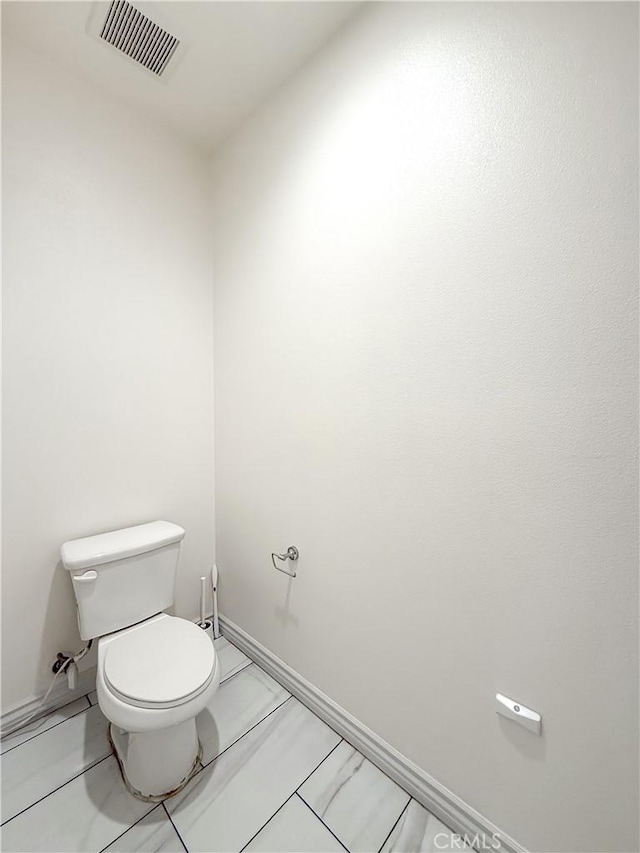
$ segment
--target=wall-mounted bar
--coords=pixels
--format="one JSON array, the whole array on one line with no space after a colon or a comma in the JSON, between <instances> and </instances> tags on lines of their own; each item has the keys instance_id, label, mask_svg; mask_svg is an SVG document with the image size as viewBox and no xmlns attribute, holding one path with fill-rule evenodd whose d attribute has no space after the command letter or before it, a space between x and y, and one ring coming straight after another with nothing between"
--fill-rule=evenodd
<instances>
[{"instance_id":1,"label":"wall-mounted bar","mask_svg":"<svg viewBox=\"0 0 640 853\"><path fill-rule=\"evenodd\" d=\"M276 559L283 561L290 560L293 562L297 560L299 556L299 550L294 546L289 546L285 554L278 554L274 552L271 554L272 558L272 562L275 569L288 575L295 578L297 574L295 570L290 571L286 568L281 567L276 564Z\"/></svg>"}]
</instances>

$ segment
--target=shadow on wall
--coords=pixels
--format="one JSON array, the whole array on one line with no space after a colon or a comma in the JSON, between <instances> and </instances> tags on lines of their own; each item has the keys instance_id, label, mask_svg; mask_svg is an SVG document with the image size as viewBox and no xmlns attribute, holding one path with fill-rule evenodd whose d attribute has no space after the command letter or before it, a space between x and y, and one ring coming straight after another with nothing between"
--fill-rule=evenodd
<instances>
[{"instance_id":1,"label":"shadow on wall","mask_svg":"<svg viewBox=\"0 0 640 853\"><path fill-rule=\"evenodd\" d=\"M285 629L291 625L294 627L299 627L299 618L295 616L291 609L291 598L293 578L289 578L287 585L284 602L283 604L274 606L273 614L282 627Z\"/></svg>"},{"instance_id":2,"label":"shadow on wall","mask_svg":"<svg viewBox=\"0 0 640 853\"><path fill-rule=\"evenodd\" d=\"M532 737L531 733L521 727L513 722L500 716L496 715L502 732L506 738L522 756L526 758L540 761L544 761L547 750L546 734L544 728L544 721L543 719L541 735L538 737Z\"/></svg>"}]
</instances>

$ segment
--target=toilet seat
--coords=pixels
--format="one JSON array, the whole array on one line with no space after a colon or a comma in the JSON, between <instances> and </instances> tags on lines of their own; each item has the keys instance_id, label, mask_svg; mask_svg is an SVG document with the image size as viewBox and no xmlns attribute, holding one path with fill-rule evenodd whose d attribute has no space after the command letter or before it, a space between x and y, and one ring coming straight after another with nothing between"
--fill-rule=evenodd
<instances>
[{"instance_id":1,"label":"toilet seat","mask_svg":"<svg viewBox=\"0 0 640 853\"><path fill-rule=\"evenodd\" d=\"M214 677L216 657L212 642L205 632L195 624L185 619L164 615L129 629L110 640L104 659L103 670L105 684L114 695L129 705L151 709L171 708L185 704L207 689Z\"/></svg>"}]
</instances>

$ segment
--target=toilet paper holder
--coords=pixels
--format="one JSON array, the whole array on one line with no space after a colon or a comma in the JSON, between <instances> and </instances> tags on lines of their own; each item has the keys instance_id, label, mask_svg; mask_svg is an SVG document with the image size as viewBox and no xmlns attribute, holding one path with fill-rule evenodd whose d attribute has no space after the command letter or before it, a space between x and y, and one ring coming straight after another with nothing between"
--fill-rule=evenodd
<instances>
[{"instance_id":1,"label":"toilet paper holder","mask_svg":"<svg viewBox=\"0 0 640 853\"><path fill-rule=\"evenodd\" d=\"M275 569L292 577L296 578L296 573L295 569L290 571L286 568L276 565L276 559L283 561L289 560L296 561L299 557L299 550L293 545L288 547L286 553L282 554L278 554L273 551L271 555L272 559L272 563Z\"/></svg>"}]
</instances>

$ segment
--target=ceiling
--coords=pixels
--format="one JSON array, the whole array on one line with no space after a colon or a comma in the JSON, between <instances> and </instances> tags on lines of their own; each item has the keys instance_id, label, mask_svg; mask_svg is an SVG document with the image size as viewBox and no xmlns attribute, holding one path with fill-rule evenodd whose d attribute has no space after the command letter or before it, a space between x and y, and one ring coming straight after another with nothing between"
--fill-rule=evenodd
<instances>
[{"instance_id":1,"label":"ceiling","mask_svg":"<svg viewBox=\"0 0 640 853\"><path fill-rule=\"evenodd\" d=\"M181 0L133 3L138 9L181 39L181 55L177 55L160 79L110 45L87 32L90 19L104 21L110 2L23 2L19 0L3 0L2 5L2 38L16 38L88 82L95 84L148 115L153 116L208 154L329 39L363 4L356 2L241 2L214 2Z\"/></svg>"}]
</instances>

